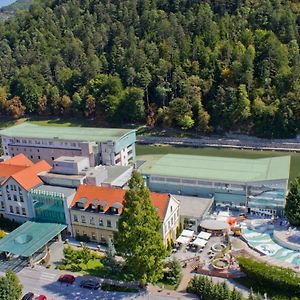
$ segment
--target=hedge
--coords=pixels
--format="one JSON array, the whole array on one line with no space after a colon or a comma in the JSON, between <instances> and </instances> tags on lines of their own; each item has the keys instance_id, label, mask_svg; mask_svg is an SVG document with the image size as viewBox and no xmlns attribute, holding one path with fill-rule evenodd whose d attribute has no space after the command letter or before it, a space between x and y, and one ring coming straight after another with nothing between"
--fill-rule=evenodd
<instances>
[{"instance_id":1,"label":"hedge","mask_svg":"<svg viewBox=\"0 0 300 300\"><path fill-rule=\"evenodd\" d=\"M264 263L258 262L248 258L242 257L238 258L239 265L241 269L252 281L256 283L257 288L268 290L273 290L292 297L300 297L300 276L296 273L290 269L273 266Z\"/></svg>"}]
</instances>

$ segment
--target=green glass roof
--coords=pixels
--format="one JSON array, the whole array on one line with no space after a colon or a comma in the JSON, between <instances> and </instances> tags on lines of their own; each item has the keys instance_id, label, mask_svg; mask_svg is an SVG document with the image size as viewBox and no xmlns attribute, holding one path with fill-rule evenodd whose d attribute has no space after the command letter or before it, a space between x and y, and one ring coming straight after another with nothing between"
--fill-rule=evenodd
<instances>
[{"instance_id":1,"label":"green glass roof","mask_svg":"<svg viewBox=\"0 0 300 300\"><path fill-rule=\"evenodd\" d=\"M109 140L116 141L120 139L124 136L136 130L128 129L106 128L73 127L51 126L42 126L24 122L26 123L24 123L4 129L0 131L0 135L12 137L36 138L69 140L86 141L95 141L104 142Z\"/></svg>"},{"instance_id":2,"label":"green glass roof","mask_svg":"<svg viewBox=\"0 0 300 300\"><path fill-rule=\"evenodd\" d=\"M237 182L248 182L263 181L289 178L290 162L290 156L283 156L266 158L254 159L227 158L223 157L200 156L188 155L168 154L156 158L150 157L150 160L145 162L140 168L141 173L145 175L172 176L171 177L191 178L216 181L215 180Z\"/></svg>"},{"instance_id":3,"label":"green glass roof","mask_svg":"<svg viewBox=\"0 0 300 300\"><path fill-rule=\"evenodd\" d=\"M50 223L44 223L28 221L10 233L0 240L0 252L7 252L24 257L30 257L39 250L50 241L63 230L66 228L66 225Z\"/></svg>"}]
</instances>

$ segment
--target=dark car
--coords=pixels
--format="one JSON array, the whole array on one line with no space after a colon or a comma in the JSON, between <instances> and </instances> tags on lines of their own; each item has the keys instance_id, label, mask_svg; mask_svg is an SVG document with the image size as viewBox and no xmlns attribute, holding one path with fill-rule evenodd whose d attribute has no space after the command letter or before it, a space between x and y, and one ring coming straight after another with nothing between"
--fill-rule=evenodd
<instances>
[{"instance_id":1,"label":"dark car","mask_svg":"<svg viewBox=\"0 0 300 300\"><path fill-rule=\"evenodd\" d=\"M74 280L75 282L75 277L73 275L69 274L63 274L65 275L61 275L58 280L60 282L68 283L69 284L73 284Z\"/></svg>"},{"instance_id":2,"label":"dark car","mask_svg":"<svg viewBox=\"0 0 300 300\"><path fill-rule=\"evenodd\" d=\"M26 293L24 296L23 296L21 300L32 300L34 298L34 294L31 292Z\"/></svg>"},{"instance_id":3,"label":"dark car","mask_svg":"<svg viewBox=\"0 0 300 300\"><path fill-rule=\"evenodd\" d=\"M81 281L80 286L80 287L92 289L96 289L95 290L100 288L100 283L96 280L88 279L90 280L85 280Z\"/></svg>"}]
</instances>

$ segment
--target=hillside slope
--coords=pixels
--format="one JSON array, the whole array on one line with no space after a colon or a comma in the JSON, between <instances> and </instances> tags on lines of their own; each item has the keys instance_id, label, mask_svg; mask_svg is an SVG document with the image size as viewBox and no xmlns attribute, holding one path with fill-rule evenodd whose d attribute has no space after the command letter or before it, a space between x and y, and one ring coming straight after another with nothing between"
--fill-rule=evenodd
<instances>
[{"instance_id":1,"label":"hillside slope","mask_svg":"<svg viewBox=\"0 0 300 300\"><path fill-rule=\"evenodd\" d=\"M12 17L15 15L16 11L21 10L28 10L31 4L32 5L34 1L35 0L16 0L15 2L11 4L0 8L0 22L3 22Z\"/></svg>"},{"instance_id":2,"label":"hillside slope","mask_svg":"<svg viewBox=\"0 0 300 300\"><path fill-rule=\"evenodd\" d=\"M229 1L151 0L47 0L43 8L34 4L28 13L23 13L0 27L0 85L6 89L7 96L2 88L1 112L17 117L23 113L39 114L67 115L72 114L98 118L106 122L146 122L150 125L171 126L208 133L214 130L234 130L269 137L294 136L300 126L300 65L299 44L300 4L297 0L283 1L271 0L263 1L233 0Z\"/></svg>"}]
</instances>

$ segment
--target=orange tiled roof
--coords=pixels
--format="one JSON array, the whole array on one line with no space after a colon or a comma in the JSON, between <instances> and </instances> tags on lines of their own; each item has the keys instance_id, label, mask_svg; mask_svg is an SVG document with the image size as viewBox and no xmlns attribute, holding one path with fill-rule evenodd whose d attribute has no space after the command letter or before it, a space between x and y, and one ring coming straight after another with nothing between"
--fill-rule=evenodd
<instances>
[{"instance_id":1,"label":"orange tiled roof","mask_svg":"<svg viewBox=\"0 0 300 300\"><path fill-rule=\"evenodd\" d=\"M1 164L10 165L26 167L34 165L33 164L33 162L27 158L24 154L19 154L3 162L1 162Z\"/></svg>"},{"instance_id":2,"label":"orange tiled roof","mask_svg":"<svg viewBox=\"0 0 300 300\"><path fill-rule=\"evenodd\" d=\"M8 165L0 163L0 184L4 183L9 177L16 173L25 169L26 167L10 165Z\"/></svg>"},{"instance_id":3,"label":"orange tiled roof","mask_svg":"<svg viewBox=\"0 0 300 300\"><path fill-rule=\"evenodd\" d=\"M47 162L43 161L37 162L39 163L34 164L26 157L22 154L20 154L4 162L0 162L0 181L1 185L11 177L15 179L24 189L28 190L42 183L41 179L39 178L38 174L43 171L48 171L52 168Z\"/></svg>"},{"instance_id":4,"label":"orange tiled roof","mask_svg":"<svg viewBox=\"0 0 300 300\"><path fill-rule=\"evenodd\" d=\"M44 171L48 171L52 168L46 161L42 160L35 164L12 175L11 177L15 179L24 189L29 190L34 187L38 185L43 183L38 174Z\"/></svg>"},{"instance_id":5,"label":"orange tiled roof","mask_svg":"<svg viewBox=\"0 0 300 300\"><path fill-rule=\"evenodd\" d=\"M126 191L123 189L106 187L90 185L80 185L78 189L72 202L71 207L76 206L74 205L82 199L86 200L84 204L84 209L88 208L93 201L97 199L99 205L105 201L106 205L103 211L107 211L113 204L117 202L123 204ZM169 195L167 194L157 193L151 192L150 195L153 206L157 209L160 219L163 220L165 216L167 209L169 201Z\"/></svg>"}]
</instances>

